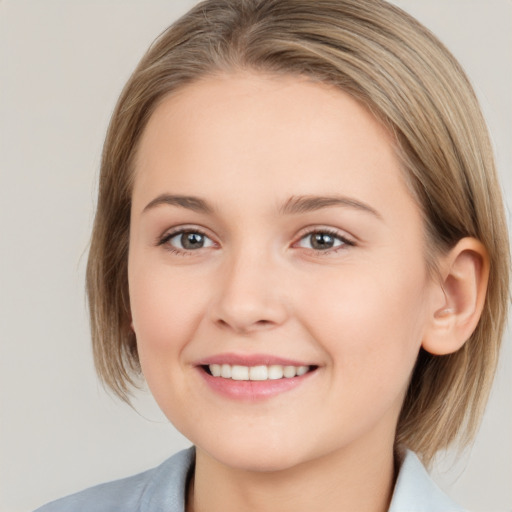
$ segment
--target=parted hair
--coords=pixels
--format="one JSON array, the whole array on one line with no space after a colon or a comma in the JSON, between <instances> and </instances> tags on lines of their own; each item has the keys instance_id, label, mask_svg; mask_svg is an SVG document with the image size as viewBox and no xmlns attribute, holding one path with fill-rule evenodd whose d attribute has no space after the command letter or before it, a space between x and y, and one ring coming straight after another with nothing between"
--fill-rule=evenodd
<instances>
[{"instance_id":1,"label":"parted hair","mask_svg":"<svg viewBox=\"0 0 512 512\"><path fill-rule=\"evenodd\" d=\"M98 200L87 267L87 289L95 364L102 381L126 402L140 372L135 335L130 328L131 316L127 273L134 156L148 119L164 97L206 76L243 70L305 77L340 88L366 106L392 133L406 180L423 214L425 229L425 258L429 269L435 270L436 256L450 250L462 237L475 237L487 248L490 262L490 275L483 313L473 334L458 352L440 357L420 350L397 426L396 442L419 453L427 465L437 451L456 441L463 447L474 437L486 403L495 371L508 308L510 259L507 227L490 139L475 93L459 63L435 36L410 15L382 0L207 0L198 4L159 36L137 66L121 94L111 120L103 150Z\"/></svg>"}]
</instances>

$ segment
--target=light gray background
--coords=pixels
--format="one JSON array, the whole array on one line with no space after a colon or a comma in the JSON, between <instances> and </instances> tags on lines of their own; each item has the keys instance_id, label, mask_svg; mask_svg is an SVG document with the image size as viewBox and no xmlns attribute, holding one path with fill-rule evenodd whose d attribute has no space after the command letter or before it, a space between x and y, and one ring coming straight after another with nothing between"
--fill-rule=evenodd
<instances>
[{"instance_id":1,"label":"light gray background","mask_svg":"<svg viewBox=\"0 0 512 512\"><path fill-rule=\"evenodd\" d=\"M92 364L84 294L84 271L102 141L112 108L123 84L153 38L192 4L193 0L141 1L0 0L0 401L0 512L27 512L42 503L99 482L126 476L157 464L189 443L170 426L146 392L137 396L133 410L108 396L97 382ZM503 185L509 206L512 202L512 157L510 136L512 132L512 2L507 0L396 0L397 4L408 10L438 34L465 66L480 96L493 136ZM436 480L460 503L478 512L512 510L512 475L511 338L507 335L501 366L481 431L474 447L455 464L451 455L443 458L435 471Z\"/></svg>"}]
</instances>

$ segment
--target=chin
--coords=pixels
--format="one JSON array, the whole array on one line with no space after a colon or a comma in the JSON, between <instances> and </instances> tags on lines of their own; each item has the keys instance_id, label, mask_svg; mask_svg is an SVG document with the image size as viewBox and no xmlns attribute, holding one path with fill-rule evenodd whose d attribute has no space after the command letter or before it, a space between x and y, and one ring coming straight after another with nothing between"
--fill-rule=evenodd
<instances>
[{"instance_id":1,"label":"chin","mask_svg":"<svg viewBox=\"0 0 512 512\"><path fill-rule=\"evenodd\" d=\"M210 446L201 445L197 445L199 450L204 450L209 456L225 466L242 471L257 472L276 472L286 470L299 465L309 458L306 455L298 452L297 448L292 449L281 441L278 446L274 443L267 440L258 442L253 439L245 439L238 443L236 441L227 443L217 441Z\"/></svg>"},{"instance_id":2,"label":"chin","mask_svg":"<svg viewBox=\"0 0 512 512\"><path fill-rule=\"evenodd\" d=\"M259 472L263 473L276 472L287 470L298 465L301 461L283 454L276 454L269 451L261 451L260 449L259 453L247 453L247 451L236 453L209 453L213 457L219 462L234 469L251 472Z\"/></svg>"}]
</instances>

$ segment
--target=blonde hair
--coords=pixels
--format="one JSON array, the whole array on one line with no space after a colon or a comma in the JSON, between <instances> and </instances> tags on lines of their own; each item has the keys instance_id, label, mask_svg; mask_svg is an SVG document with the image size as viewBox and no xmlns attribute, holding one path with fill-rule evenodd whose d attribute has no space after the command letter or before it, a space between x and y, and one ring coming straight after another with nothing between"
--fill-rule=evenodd
<instances>
[{"instance_id":1,"label":"blonde hair","mask_svg":"<svg viewBox=\"0 0 512 512\"><path fill-rule=\"evenodd\" d=\"M410 187L424 214L427 244L426 259L435 268L435 254L452 248L463 236L475 237L487 247L490 260L490 277L484 310L477 328L461 350L446 356L435 356L421 350L397 426L396 442L417 451L427 464L438 450L446 447L458 437L463 445L474 437L493 380L508 307L509 294L509 245L503 206L489 136L473 89L456 59L425 27L401 10L381 0L204 0L170 27L152 45L125 86L112 117L103 152L97 209L87 267L87 284L95 362L100 378L120 397L126 401L139 369L135 336L131 331L127 269L133 164L137 144L151 114L165 96L207 75L246 69L268 73L306 76L340 88L367 106L395 135L397 149Z\"/></svg>"}]
</instances>

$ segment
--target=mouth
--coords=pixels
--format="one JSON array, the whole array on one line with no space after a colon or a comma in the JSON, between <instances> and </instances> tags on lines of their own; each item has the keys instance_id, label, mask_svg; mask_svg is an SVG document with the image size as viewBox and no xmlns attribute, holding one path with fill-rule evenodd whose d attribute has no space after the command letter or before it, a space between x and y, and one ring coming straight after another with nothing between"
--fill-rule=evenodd
<instances>
[{"instance_id":1,"label":"mouth","mask_svg":"<svg viewBox=\"0 0 512 512\"><path fill-rule=\"evenodd\" d=\"M222 364L216 364L200 365L201 369L211 377L222 379L230 379L234 381L276 381L286 379L292 379L303 376L314 371L318 368L316 365L299 365L301 366L275 364L271 365L260 365L248 366L224 363Z\"/></svg>"},{"instance_id":2,"label":"mouth","mask_svg":"<svg viewBox=\"0 0 512 512\"><path fill-rule=\"evenodd\" d=\"M201 365L202 370L212 377L223 379L229 379L239 381L259 381L288 379L292 379L296 377L300 377L314 371L319 367L313 365L305 366L279 365L281 364L266 365L246 366L235 364L225 364L217 364Z\"/></svg>"},{"instance_id":3,"label":"mouth","mask_svg":"<svg viewBox=\"0 0 512 512\"><path fill-rule=\"evenodd\" d=\"M318 373L320 366L312 364L305 364L305 361L296 360L265 354L247 354L226 353L208 357L199 361L194 365L205 382L212 391L230 399L253 402L270 398L303 386L308 382L316 380L314 376Z\"/></svg>"}]
</instances>

